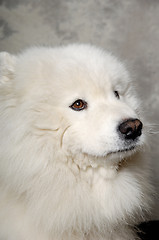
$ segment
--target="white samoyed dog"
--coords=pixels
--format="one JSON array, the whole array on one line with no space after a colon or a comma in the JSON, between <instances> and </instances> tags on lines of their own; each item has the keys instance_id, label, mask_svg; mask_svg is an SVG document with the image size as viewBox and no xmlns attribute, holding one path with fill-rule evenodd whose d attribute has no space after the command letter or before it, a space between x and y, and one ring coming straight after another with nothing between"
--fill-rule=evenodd
<instances>
[{"instance_id":1,"label":"white samoyed dog","mask_svg":"<svg viewBox=\"0 0 159 240\"><path fill-rule=\"evenodd\" d=\"M1 128L0 133L0 240L131 240L138 239L133 226L141 222L148 211L151 200L148 168L145 159L141 157L141 150L145 143L145 131L142 117L139 110L139 102L136 97L129 75L123 64L110 54L93 46L73 44L65 47L50 48L40 47L31 48L16 56L3 52L0 56L0 124Z\"/></svg>"}]
</instances>

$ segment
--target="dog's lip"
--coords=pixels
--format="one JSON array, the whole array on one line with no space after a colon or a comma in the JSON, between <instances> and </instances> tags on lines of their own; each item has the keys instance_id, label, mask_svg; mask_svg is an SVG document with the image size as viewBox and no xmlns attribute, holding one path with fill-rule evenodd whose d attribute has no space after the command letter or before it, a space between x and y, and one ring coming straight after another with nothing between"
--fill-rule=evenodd
<instances>
[{"instance_id":1,"label":"dog's lip","mask_svg":"<svg viewBox=\"0 0 159 240\"><path fill-rule=\"evenodd\" d=\"M132 147L120 149L115 151L113 151L108 152L107 156L108 155L119 153L125 153L129 151L131 151L135 149L135 146L130 146Z\"/></svg>"}]
</instances>

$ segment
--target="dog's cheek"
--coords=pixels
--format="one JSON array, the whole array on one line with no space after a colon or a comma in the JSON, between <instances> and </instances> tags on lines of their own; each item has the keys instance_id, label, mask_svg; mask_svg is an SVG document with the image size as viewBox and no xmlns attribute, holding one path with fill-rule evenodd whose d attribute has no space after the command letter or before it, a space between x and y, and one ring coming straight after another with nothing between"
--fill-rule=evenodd
<instances>
[{"instance_id":1,"label":"dog's cheek","mask_svg":"<svg viewBox=\"0 0 159 240\"><path fill-rule=\"evenodd\" d=\"M79 133L72 128L71 127L69 128L68 126L68 129L64 130L61 137L61 144L62 142L61 146L64 151L68 154L76 154L81 151L81 146Z\"/></svg>"},{"instance_id":2,"label":"dog's cheek","mask_svg":"<svg viewBox=\"0 0 159 240\"><path fill-rule=\"evenodd\" d=\"M63 146L66 150L67 151L74 155L81 153L92 155L103 155L106 149L105 133L99 128L100 129L94 128L96 127L92 128L88 125L87 124L82 126L82 124L79 126L73 126L67 129L63 137Z\"/></svg>"}]
</instances>

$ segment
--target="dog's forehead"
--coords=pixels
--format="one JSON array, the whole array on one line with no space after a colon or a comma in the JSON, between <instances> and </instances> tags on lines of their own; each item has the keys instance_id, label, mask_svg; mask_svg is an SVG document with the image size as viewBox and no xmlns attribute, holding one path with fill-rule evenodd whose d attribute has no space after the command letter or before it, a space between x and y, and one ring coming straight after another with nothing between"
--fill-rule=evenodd
<instances>
[{"instance_id":1,"label":"dog's forehead","mask_svg":"<svg viewBox=\"0 0 159 240\"><path fill-rule=\"evenodd\" d=\"M97 48L87 45L70 45L70 46L58 48L36 48L29 50L20 56L17 69L18 75L20 81L16 82L24 88L29 85L28 81L32 87L37 87L42 84L44 86L56 91L61 89L66 92L66 91L71 92L77 90L81 92L87 90L91 91L99 89L107 90L121 80L125 83L127 82L128 78L127 72L122 64L113 56L111 54ZM23 84L20 79L20 78L23 78ZM27 85L24 85L26 81Z\"/></svg>"},{"instance_id":2,"label":"dog's forehead","mask_svg":"<svg viewBox=\"0 0 159 240\"><path fill-rule=\"evenodd\" d=\"M59 84L63 84L68 90L68 87L73 90L78 88L82 89L86 89L90 91L94 89L100 89L105 90L109 89L113 86L119 84L126 84L129 79L127 72L123 64L119 61L113 56L109 53L104 52L97 49L90 49L86 47L81 49L81 52L77 48L75 52L67 51L71 49L64 50L59 57L59 61L57 61L56 67L56 71Z\"/></svg>"},{"instance_id":3,"label":"dog's forehead","mask_svg":"<svg viewBox=\"0 0 159 240\"><path fill-rule=\"evenodd\" d=\"M89 75L93 79L96 77L107 78L107 76L114 78L118 78L123 77L124 72L125 74L125 69L123 65L120 61L118 61L116 57L109 53L93 47L82 45L83 46L78 46L75 50L70 47L65 48L67 49L63 49L59 55L59 61L58 61L60 69L61 71L64 67L64 70L71 72L76 71L76 74L81 74Z\"/></svg>"}]
</instances>

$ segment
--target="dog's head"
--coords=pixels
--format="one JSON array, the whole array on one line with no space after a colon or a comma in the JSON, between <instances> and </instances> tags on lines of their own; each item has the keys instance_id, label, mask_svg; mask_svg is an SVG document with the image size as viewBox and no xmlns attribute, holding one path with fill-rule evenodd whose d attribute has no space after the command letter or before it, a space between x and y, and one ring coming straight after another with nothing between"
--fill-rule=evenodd
<instances>
[{"instance_id":1,"label":"dog's head","mask_svg":"<svg viewBox=\"0 0 159 240\"><path fill-rule=\"evenodd\" d=\"M63 156L71 156L76 158L76 156L88 156L88 158L103 158L106 160L119 161L123 158L130 155L142 146L144 142L144 134L142 134L142 123L139 119L139 112L138 108L139 104L132 87L129 75L123 65L112 55L94 47L87 45L70 45L70 46L52 49L50 48L34 48L27 51L20 55L14 60L14 68L9 71L13 74L5 74L10 67L9 62L13 62L7 59L7 63L3 64L5 69L3 75L6 75L5 81L1 83L3 91L8 92L9 99L5 96L2 97L4 102L3 109L9 115L9 108L12 115L15 128L13 131L16 136L16 141L22 141L23 145L30 144L29 148L31 152L43 150L53 162L55 157L59 160L58 153L64 152ZM25 142L24 139L30 137L31 141ZM7 55L8 59L13 57ZM12 79L8 80L11 75Z\"/></svg>"}]
</instances>

